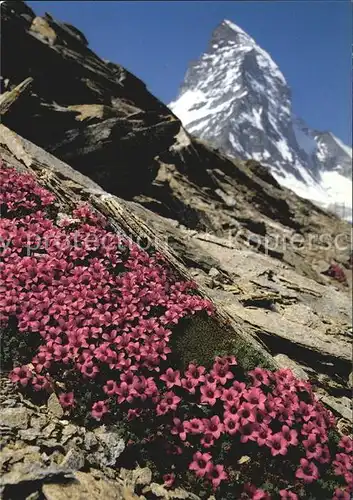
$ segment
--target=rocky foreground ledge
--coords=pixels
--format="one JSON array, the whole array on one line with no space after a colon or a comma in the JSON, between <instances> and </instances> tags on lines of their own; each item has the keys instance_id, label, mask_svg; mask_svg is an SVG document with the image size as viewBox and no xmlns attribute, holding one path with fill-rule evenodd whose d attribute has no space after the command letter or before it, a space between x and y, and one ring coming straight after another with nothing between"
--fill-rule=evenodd
<instances>
[{"instance_id":1,"label":"rocky foreground ledge","mask_svg":"<svg viewBox=\"0 0 353 500\"><path fill-rule=\"evenodd\" d=\"M2 499L43 499L52 500L67 499L74 500L93 499L122 500L144 500L148 498L198 500L197 496L180 489L172 491L152 480L152 472L148 467L118 470L113 466L125 448L124 441L116 430L102 426L90 431L67 420L57 397L53 393L46 405L39 406L20 395L4 374L0 381L0 403L1 407L0 424L2 447L0 455Z\"/></svg>"}]
</instances>

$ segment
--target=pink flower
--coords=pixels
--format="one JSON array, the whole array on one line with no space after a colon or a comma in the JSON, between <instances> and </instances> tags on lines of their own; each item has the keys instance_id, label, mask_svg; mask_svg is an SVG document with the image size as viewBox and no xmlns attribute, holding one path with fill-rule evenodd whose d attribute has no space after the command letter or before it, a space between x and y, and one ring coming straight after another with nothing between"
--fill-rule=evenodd
<instances>
[{"instance_id":1,"label":"pink flower","mask_svg":"<svg viewBox=\"0 0 353 500\"><path fill-rule=\"evenodd\" d=\"M173 410L171 411L173 411L177 409L177 407L181 400L178 396L176 396L174 392L170 391L164 395L163 401L166 405L167 407L167 411Z\"/></svg>"},{"instance_id":2,"label":"pink flower","mask_svg":"<svg viewBox=\"0 0 353 500\"><path fill-rule=\"evenodd\" d=\"M93 404L91 414L93 418L99 421L100 421L105 414L108 413L108 409L105 401L99 401Z\"/></svg>"},{"instance_id":3,"label":"pink flower","mask_svg":"<svg viewBox=\"0 0 353 500\"><path fill-rule=\"evenodd\" d=\"M239 393L232 388L228 389L224 389L222 393L221 400L224 401L224 402L226 406L228 405L239 404Z\"/></svg>"},{"instance_id":4,"label":"pink flower","mask_svg":"<svg viewBox=\"0 0 353 500\"><path fill-rule=\"evenodd\" d=\"M254 423L255 421L255 411L253 406L249 403L242 403L238 410L238 414L239 420L241 425L245 425L250 422Z\"/></svg>"},{"instance_id":5,"label":"pink flower","mask_svg":"<svg viewBox=\"0 0 353 500\"><path fill-rule=\"evenodd\" d=\"M255 423L259 423L257 424L261 425L265 424L266 425L270 424L270 423L272 419L270 415L268 414L266 410L264 410L256 409L255 416Z\"/></svg>"},{"instance_id":6,"label":"pink flower","mask_svg":"<svg viewBox=\"0 0 353 500\"><path fill-rule=\"evenodd\" d=\"M247 497L247 498L251 498L253 500L270 500L270 495L269 497L268 493L261 489L257 489L254 485L247 483L244 487L244 493L246 493Z\"/></svg>"},{"instance_id":7,"label":"pink flower","mask_svg":"<svg viewBox=\"0 0 353 500\"><path fill-rule=\"evenodd\" d=\"M323 464L328 463L330 463L331 459L331 455L329 449L327 445L326 444L323 448L322 446L321 454L319 458L317 459L319 463Z\"/></svg>"},{"instance_id":8,"label":"pink flower","mask_svg":"<svg viewBox=\"0 0 353 500\"><path fill-rule=\"evenodd\" d=\"M214 439L219 439L220 435L223 433L224 429L219 417L215 415L216 416L213 416L209 419L203 419L203 423L205 427L205 433L208 433L212 435Z\"/></svg>"},{"instance_id":9,"label":"pink flower","mask_svg":"<svg viewBox=\"0 0 353 500\"><path fill-rule=\"evenodd\" d=\"M200 389L201 393L201 397L200 401L211 406L214 406L216 402L221 396L221 390L217 389L216 385L212 385L206 384L208 385L203 385Z\"/></svg>"},{"instance_id":10,"label":"pink flower","mask_svg":"<svg viewBox=\"0 0 353 500\"><path fill-rule=\"evenodd\" d=\"M129 370L126 371L120 375L120 379L122 382L126 382L129 385L131 385L134 381L136 378L136 376L133 371Z\"/></svg>"},{"instance_id":11,"label":"pink flower","mask_svg":"<svg viewBox=\"0 0 353 500\"><path fill-rule=\"evenodd\" d=\"M212 457L209 453L205 453L197 452L193 455L193 461L189 464L189 469L194 471L197 477L204 477L210 468L211 466L210 461Z\"/></svg>"},{"instance_id":12,"label":"pink flower","mask_svg":"<svg viewBox=\"0 0 353 500\"><path fill-rule=\"evenodd\" d=\"M288 445L297 446L298 444L298 434L296 430L292 429L291 429L287 426L282 426L282 434L283 438L287 441Z\"/></svg>"},{"instance_id":13,"label":"pink flower","mask_svg":"<svg viewBox=\"0 0 353 500\"><path fill-rule=\"evenodd\" d=\"M166 487L170 487L174 484L175 480L175 474L171 473L163 475L163 480L164 484Z\"/></svg>"},{"instance_id":14,"label":"pink flower","mask_svg":"<svg viewBox=\"0 0 353 500\"><path fill-rule=\"evenodd\" d=\"M85 378L91 378L91 379L95 378L99 370L97 366L92 363L94 362L88 361L82 365L81 370L82 373Z\"/></svg>"},{"instance_id":15,"label":"pink flower","mask_svg":"<svg viewBox=\"0 0 353 500\"><path fill-rule=\"evenodd\" d=\"M352 491L353 477L353 473L347 471L344 475L344 479L346 483L347 484L350 491Z\"/></svg>"},{"instance_id":16,"label":"pink flower","mask_svg":"<svg viewBox=\"0 0 353 500\"><path fill-rule=\"evenodd\" d=\"M311 483L319 478L319 473L318 469L314 463L313 462L309 462L308 460L304 458L300 460L300 466L297 470L295 475L298 479L302 479L305 483Z\"/></svg>"},{"instance_id":17,"label":"pink flower","mask_svg":"<svg viewBox=\"0 0 353 500\"><path fill-rule=\"evenodd\" d=\"M299 412L302 419L307 422L312 418L313 414L314 407L313 406L309 404L309 405L302 401L301 401L299 405Z\"/></svg>"},{"instance_id":18,"label":"pink flower","mask_svg":"<svg viewBox=\"0 0 353 500\"><path fill-rule=\"evenodd\" d=\"M287 448L288 444L287 440L283 437L282 433L279 432L269 437L266 443L266 445L270 448L272 456L281 455L286 455L288 450Z\"/></svg>"},{"instance_id":19,"label":"pink flower","mask_svg":"<svg viewBox=\"0 0 353 500\"><path fill-rule=\"evenodd\" d=\"M264 404L266 399L266 397L262 391L258 388L254 387L248 391L244 392L243 396L248 402L250 404L254 407L261 409L265 408Z\"/></svg>"},{"instance_id":20,"label":"pink flower","mask_svg":"<svg viewBox=\"0 0 353 500\"><path fill-rule=\"evenodd\" d=\"M22 367L18 367L14 368L10 374L10 379L13 383L17 383L23 386L27 386L32 376L31 372L24 366Z\"/></svg>"},{"instance_id":21,"label":"pink flower","mask_svg":"<svg viewBox=\"0 0 353 500\"><path fill-rule=\"evenodd\" d=\"M226 385L227 381L234 378L234 376L230 370L229 371L229 367L228 363L224 364L221 364L218 362L213 365L213 368L210 373L215 379L218 382L222 385Z\"/></svg>"},{"instance_id":22,"label":"pink flower","mask_svg":"<svg viewBox=\"0 0 353 500\"><path fill-rule=\"evenodd\" d=\"M268 371L260 368L255 368L255 369L249 372L249 374L253 380L253 383L255 387L257 387L263 384L264 385L269 385L270 380L269 373Z\"/></svg>"},{"instance_id":23,"label":"pink flower","mask_svg":"<svg viewBox=\"0 0 353 500\"><path fill-rule=\"evenodd\" d=\"M181 386L190 393L193 394L195 394L196 390L195 389L198 384L198 382L193 379L187 378L182 378L181 381Z\"/></svg>"},{"instance_id":24,"label":"pink flower","mask_svg":"<svg viewBox=\"0 0 353 500\"><path fill-rule=\"evenodd\" d=\"M283 489L279 491L280 497L283 500L299 500L299 498L295 493L288 490L285 490Z\"/></svg>"},{"instance_id":25,"label":"pink flower","mask_svg":"<svg viewBox=\"0 0 353 500\"><path fill-rule=\"evenodd\" d=\"M282 405L280 405L278 409L278 419L279 421L284 423L289 426L291 426L294 420L294 413L291 409L287 408Z\"/></svg>"},{"instance_id":26,"label":"pink flower","mask_svg":"<svg viewBox=\"0 0 353 500\"><path fill-rule=\"evenodd\" d=\"M269 500L270 498L269 494L263 490L261 489L256 489L253 494L252 499L253 500Z\"/></svg>"},{"instance_id":27,"label":"pink flower","mask_svg":"<svg viewBox=\"0 0 353 500\"><path fill-rule=\"evenodd\" d=\"M205 371L205 367L203 366L198 366L192 363L190 364L189 364L188 368L185 372L185 377L191 380L195 385L195 386L199 384L200 383L205 381L205 377L204 375Z\"/></svg>"},{"instance_id":28,"label":"pink flower","mask_svg":"<svg viewBox=\"0 0 353 500\"><path fill-rule=\"evenodd\" d=\"M233 355L228 355L230 356L225 356L224 360L226 364L227 362L229 366L234 366L238 364L235 356ZM219 363L220 362L220 358L218 357L216 357L216 359Z\"/></svg>"},{"instance_id":29,"label":"pink flower","mask_svg":"<svg viewBox=\"0 0 353 500\"><path fill-rule=\"evenodd\" d=\"M33 358L32 362L35 367L37 372L40 373L44 367L45 368L47 369L50 367L51 361L52 358L50 354L45 352L40 352Z\"/></svg>"},{"instance_id":30,"label":"pink flower","mask_svg":"<svg viewBox=\"0 0 353 500\"><path fill-rule=\"evenodd\" d=\"M236 417L236 416L229 414L224 420L223 425L224 423L224 429L227 434L232 435L236 434L239 429L239 423L237 418Z\"/></svg>"},{"instance_id":31,"label":"pink flower","mask_svg":"<svg viewBox=\"0 0 353 500\"><path fill-rule=\"evenodd\" d=\"M133 382L132 386L132 390L134 395L134 397L141 399L142 401L146 401L146 400L153 389L151 385L149 388L145 378L143 377L136 377Z\"/></svg>"},{"instance_id":32,"label":"pink flower","mask_svg":"<svg viewBox=\"0 0 353 500\"><path fill-rule=\"evenodd\" d=\"M74 406L75 405L74 394L73 392L68 392L70 393L61 393L59 396L59 401L62 407L65 408L70 408Z\"/></svg>"},{"instance_id":33,"label":"pink flower","mask_svg":"<svg viewBox=\"0 0 353 500\"><path fill-rule=\"evenodd\" d=\"M157 406L156 409L157 416L160 416L164 415L169 412L170 409L166 402L162 400Z\"/></svg>"},{"instance_id":34,"label":"pink flower","mask_svg":"<svg viewBox=\"0 0 353 500\"><path fill-rule=\"evenodd\" d=\"M222 465L214 465L210 462L210 467L208 468L206 477L212 482L213 490L217 489L222 481L227 480L228 477Z\"/></svg>"},{"instance_id":35,"label":"pink flower","mask_svg":"<svg viewBox=\"0 0 353 500\"><path fill-rule=\"evenodd\" d=\"M303 445L305 449L307 459L317 459L321 456L322 452L322 447L318 442L317 444L316 435L311 433L308 437L308 439L303 441Z\"/></svg>"},{"instance_id":36,"label":"pink flower","mask_svg":"<svg viewBox=\"0 0 353 500\"><path fill-rule=\"evenodd\" d=\"M333 461L334 471L336 475L344 475L353 468L353 457L352 455L348 455L344 453L337 453L335 457L335 460Z\"/></svg>"},{"instance_id":37,"label":"pink flower","mask_svg":"<svg viewBox=\"0 0 353 500\"><path fill-rule=\"evenodd\" d=\"M186 440L187 433L187 429L184 424L180 419L176 418L173 419L174 426L171 430L171 434L176 435L178 435L181 440L184 441Z\"/></svg>"},{"instance_id":38,"label":"pink flower","mask_svg":"<svg viewBox=\"0 0 353 500\"><path fill-rule=\"evenodd\" d=\"M200 442L204 448L211 448L214 444L215 438L214 440L213 434L212 434L208 432L204 434Z\"/></svg>"},{"instance_id":39,"label":"pink flower","mask_svg":"<svg viewBox=\"0 0 353 500\"><path fill-rule=\"evenodd\" d=\"M125 402L131 403L133 400L136 394L132 386L129 385L125 382L121 382L121 384L115 388L115 392L117 396L117 401L120 405L121 404Z\"/></svg>"},{"instance_id":40,"label":"pink flower","mask_svg":"<svg viewBox=\"0 0 353 500\"><path fill-rule=\"evenodd\" d=\"M38 375L32 379L32 384L35 391L48 390L50 386L50 384L48 380L44 376Z\"/></svg>"},{"instance_id":41,"label":"pink flower","mask_svg":"<svg viewBox=\"0 0 353 500\"><path fill-rule=\"evenodd\" d=\"M225 405L224 417L232 415L233 416L237 416L235 417L239 418L238 413L238 411L240 404L239 402L234 402L231 404L229 403Z\"/></svg>"},{"instance_id":42,"label":"pink flower","mask_svg":"<svg viewBox=\"0 0 353 500\"><path fill-rule=\"evenodd\" d=\"M130 408L128 411L127 415L128 421L131 421L139 417L140 417L141 413L142 413L142 409L138 408Z\"/></svg>"},{"instance_id":43,"label":"pink flower","mask_svg":"<svg viewBox=\"0 0 353 500\"><path fill-rule=\"evenodd\" d=\"M348 492L337 488L335 491L334 495L332 499L333 500L350 500L351 498L351 497Z\"/></svg>"},{"instance_id":44,"label":"pink flower","mask_svg":"<svg viewBox=\"0 0 353 500\"><path fill-rule=\"evenodd\" d=\"M239 427L240 439L242 443L246 443L249 441L257 441L258 435L258 431L259 427L258 424L248 423Z\"/></svg>"},{"instance_id":45,"label":"pink flower","mask_svg":"<svg viewBox=\"0 0 353 500\"><path fill-rule=\"evenodd\" d=\"M259 446L264 446L272 436L272 431L267 425L263 424L264 425L260 425L257 431L257 437L256 439Z\"/></svg>"},{"instance_id":46,"label":"pink flower","mask_svg":"<svg viewBox=\"0 0 353 500\"><path fill-rule=\"evenodd\" d=\"M103 387L103 391L109 396L111 396L115 394L117 390L117 383L113 380L108 380L104 386Z\"/></svg>"},{"instance_id":47,"label":"pink flower","mask_svg":"<svg viewBox=\"0 0 353 500\"><path fill-rule=\"evenodd\" d=\"M175 386L181 386L180 376L180 372L176 370L175 372L172 368L168 368L165 373L161 377L160 375L160 379L166 383L167 388L171 388Z\"/></svg>"},{"instance_id":48,"label":"pink flower","mask_svg":"<svg viewBox=\"0 0 353 500\"><path fill-rule=\"evenodd\" d=\"M195 418L192 419L184 422L184 425L187 430L187 432L189 432L192 434L200 434L204 432L205 427L201 419Z\"/></svg>"},{"instance_id":49,"label":"pink flower","mask_svg":"<svg viewBox=\"0 0 353 500\"><path fill-rule=\"evenodd\" d=\"M351 437L347 436L343 436L340 441L338 446L341 448L343 448L346 453L349 454L353 452L353 440Z\"/></svg>"}]
</instances>

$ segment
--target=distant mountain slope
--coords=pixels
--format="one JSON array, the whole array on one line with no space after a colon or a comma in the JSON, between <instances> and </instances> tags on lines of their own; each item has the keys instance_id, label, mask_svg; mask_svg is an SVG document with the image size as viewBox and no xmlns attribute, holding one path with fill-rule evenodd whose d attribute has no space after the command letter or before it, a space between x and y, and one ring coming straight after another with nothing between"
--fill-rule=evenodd
<instances>
[{"instance_id":1,"label":"distant mountain slope","mask_svg":"<svg viewBox=\"0 0 353 500\"><path fill-rule=\"evenodd\" d=\"M192 63L187 72L178 98L169 106L190 133L211 143L229 155L243 159L255 159L270 167L272 173L281 184L293 190L298 194L326 207L332 207L345 217L351 216L352 199L352 150L329 132L320 132L312 130L301 120L293 116L290 89L282 73L270 56L243 30L226 19L214 30L208 50L197 61Z\"/></svg>"}]
</instances>

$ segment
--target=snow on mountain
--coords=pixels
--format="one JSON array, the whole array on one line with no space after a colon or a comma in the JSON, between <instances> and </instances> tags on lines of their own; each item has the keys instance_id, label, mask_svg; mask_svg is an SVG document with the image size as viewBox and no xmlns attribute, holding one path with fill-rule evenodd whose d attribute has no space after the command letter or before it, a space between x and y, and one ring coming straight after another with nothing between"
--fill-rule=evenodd
<instances>
[{"instance_id":1,"label":"snow on mountain","mask_svg":"<svg viewBox=\"0 0 353 500\"><path fill-rule=\"evenodd\" d=\"M294 191L299 195L323 206L337 211L345 218L352 218L352 150L331 133L312 130L292 113L291 92L285 78L269 54L256 44L255 40L232 22L224 20L213 33L208 49L200 58L189 66L178 97L169 106L190 133L213 144L228 155L245 159L254 159L268 166L278 182Z\"/></svg>"}]
</instances>

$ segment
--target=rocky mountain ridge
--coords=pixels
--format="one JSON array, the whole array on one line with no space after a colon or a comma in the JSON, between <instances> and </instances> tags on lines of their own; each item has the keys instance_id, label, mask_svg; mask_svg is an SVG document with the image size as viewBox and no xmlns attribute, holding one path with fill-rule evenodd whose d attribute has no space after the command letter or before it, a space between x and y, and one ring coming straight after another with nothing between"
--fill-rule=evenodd
<instances>
[{"instance_id":1,"label":"rocky mountain ridge","mask_svg":"<svg viewBox=\"0 0 353 500\"><path fill-rule=\"evenodd\" d=\"M131 227L131 221L123 221L127 213L145 229L149 238L162 242L181 268L185 269L228 317L234 329L234 346L248 339L240 354L246 358L255 344L261 355L275 366L290 367L301 378L310 380L320 398L338 416L339 428L349 429L351 416L350 400L351 374L351 297L350 225L280 186L269 170L258 162L229 159L204 142L189 135L173 113L148 92L146 85L117 64L104 62L89 49L86 38L73 27L55 20L49 15L39 18L23 2L5 2L2 6L2 100L18 94L18 85L30 76L33 81L2 117L0 132L0 157L15 169L35 172L39 181L64 199L89 200L114 222ZM7 481L5 488L16 496L25 484L49 500L59 498L82 498L89 490L97 498L140 498L131 485L140 472L124 477L107 467L98 466L91 456L93 451L103 454L107 451L102 434L95 444L91 434L85 449L87 430L73 426L60 415L49 423L51 409L59 406L51 400L44 409L23 400L4 381L0 391L1 402L10 417L15 415L15 424L9 417L1 429L7 447L1 454L2 471ZM143 485L147 497L172 498L172 492L148 481ZM346 283L335 281L328 273L330 262L339 263L345 274ZM212 351L219 343L218 335L204 331L203 345ZM196 498L192 493L180 492L175 498ZM194 343L183 348L188 354L198 346ZM80 453L67 456L70 446ZM50 466L63 460L68 467ZM112 212L111 207L126 207L120 212ZM61 484L66 476L68 490ZM141 237L137 229L131 236ZM87 458L82 461L82 449Z\"/></svg>"},{"instance_id":2,"label":"rocky mountain ridge","mask_svg":"<svg viewBox=\"0 0 353 500\"><path fill-rule=\"evenodd\" d=\"M331 133L312 130L304 122L293 115L289 85L276 63L247 33L230 21L224 20L214 31L207 51L198 60L190 64L178 97L169 105L190 133L209 142L228 155L246 160L252 158L268 166L278 182L305 198L310 199L321 206L330 207L344 217L351 220L352 204L352 149L345 145Z\"/></svg>"}]
</instances>

